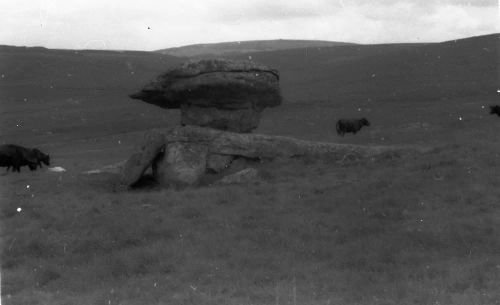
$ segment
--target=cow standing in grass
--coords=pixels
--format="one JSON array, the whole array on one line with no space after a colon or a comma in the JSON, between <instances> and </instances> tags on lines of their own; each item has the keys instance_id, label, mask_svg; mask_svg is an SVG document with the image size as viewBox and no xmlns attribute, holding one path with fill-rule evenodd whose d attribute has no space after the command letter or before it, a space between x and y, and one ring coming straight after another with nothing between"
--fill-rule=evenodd
<instances>
[{"instance_id":1,"label":"cow standing in grass","mask_svg":"<svg viewBox=\"0 0 500 305\"><path fill-rule=\"evenodd\" d=\"M36 148L35 148L31 150L37 160L37 167L38 165L41 169L43 167L42 164L42 163L49 167L50 163L50 157L49 155L44 153L38 149Z\"/></svg>"},{"instance_id":2,"label":"cow standing in grass","mask_svg":"<svg viewBox=\"0 0 500 305\"><path fill-rule=\"evenodd\" d=\"M496 105L492 106L490 106L490 114L498 114L496 115L500 116L500 106Z\"/></svg>"},{"instance_id":3,"label":"cow standing in grass","mask_svg":"<svg viewBox=\"0 0 500 305\"><path fill-rule=\"evenodd\" d=\"M370 126L370 125L369 121L365 118L360 118L362 119L341 119L337 121L336 128L338 134L342 136L344 136L346 132L347 133L351 132L355 134L364 126Z\"/></svg>"},{"instance_id":4,"label":"cow standing in grass","mask_svg":"<svg viewBox=\"0 0 500 305\"><path fill-rule=\"evenodd\" d=\"M34 149L26 148L18 145L9 144L5 145L0 145L0 167L7 167L7 171L11 166L14 171L20 172L20 168L23 166L28 166L32 171L37 169L38 167L42 167L42 163L46 165L50 165L50 156L42 152L38 149Z\"/></svg>"}]
</instances>

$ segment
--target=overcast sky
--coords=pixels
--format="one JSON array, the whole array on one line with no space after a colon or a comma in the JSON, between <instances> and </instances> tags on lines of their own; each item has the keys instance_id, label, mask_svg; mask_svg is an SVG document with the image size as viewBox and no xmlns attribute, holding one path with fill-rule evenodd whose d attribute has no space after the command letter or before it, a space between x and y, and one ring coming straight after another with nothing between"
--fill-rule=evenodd
<instances>
[{"instance_id":1,"label":"overcast sky","mask_svg":"<svg viewBox=\"0 0 500 305\"><path fill-rule=\"evenodd\" d=\"M500 32L499 0L153 0L0 0L0 9L3 13L0 19L0 44L24 46L42 46L50 48L135 50L152 50L198 43L270 39L310 39L365 43L412 42L434 42Z\"/></svg>"}]
</instances>

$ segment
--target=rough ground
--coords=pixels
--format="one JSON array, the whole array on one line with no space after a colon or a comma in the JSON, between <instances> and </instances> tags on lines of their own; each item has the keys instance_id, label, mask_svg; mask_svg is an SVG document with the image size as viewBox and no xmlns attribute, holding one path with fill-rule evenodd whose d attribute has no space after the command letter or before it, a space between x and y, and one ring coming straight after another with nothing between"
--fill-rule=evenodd
<instances>
[{"instance_id":1,"label":"rough ground","mask_svg":"<svg viewBox=\"0 0 500 305\"><path fill-rule=\"evenodd\" d=\"M178 125L178 113L154 109L125 97L158 72L159 66L173 64L175 59L132 53L95 53L79 56L61 51L3 54L0 69L8 69L0 90L2 118L1 141L37 147L51 154L53 166L62 166L68 171L61 173L22 170L21 174L2 173L0 177L2 304L379 304L500 304L500 217L498 175L500 171L499 118L488 114L487 106L498 101L495 91L496 69L490 68L492 57L480 56L485 37L450 51L448 45L395 51L390 58L372 48L362 49L349 65L336 48L329 56L296 50L252 55L286 66L305 69L306 78L294 78L294 74L280 68L286 101L278 108L265 110L258 133L293 136L301 139L372 145L408 144L437 147L435 151L418 157L367 161L345 159L338 162L286 161L252 164L260 170L261 180L249 185L207 186L196 189L162 190L150 184L126 193L112 191L113 175L86 175L81 173L125 160L146 129ZM334 128L336 118L359 115L368 117L372 125L355 136L337 137ZM397 83L381 79L376 86L366 88L365 69L377 68L375 75L401 75L406 59L412 59L412 78ZM428 77L426 65L414 62L427 52L447 60L434 75ZM343 67L344 82L332 72ZM29 66L37 62L49 63L47 67ZM444 75L455 75L445 81Z\"/></svg>"}]
</instances>

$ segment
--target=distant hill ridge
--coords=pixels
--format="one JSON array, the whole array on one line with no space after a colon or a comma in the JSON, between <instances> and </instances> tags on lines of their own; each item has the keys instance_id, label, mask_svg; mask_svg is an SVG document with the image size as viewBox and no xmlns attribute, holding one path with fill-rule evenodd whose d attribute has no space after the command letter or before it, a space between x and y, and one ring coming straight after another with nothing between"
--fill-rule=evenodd
<instances>
[{"instance_id":1,"label":"distant hill ridge","mask_svg":"<svg viewBox=\"0 0 500 305\"><path fill-rule=\"evenodd\" d=\"M456 96L477 98L497 96L500 34L492 34L436 43L406 44L383 44L373 45L351 44L328 47L301 47L269 51L228 53L221 57L246 61L250 55L253 61L277 69L280 74L280 87L287 103L302 101L314 102L319 100L335 102L349 100L391 101L410 100L423 101L448 99ZM166 55L158 52L82 50L64 50L24 47L0 46L0 103L4 92L14 90L24 97L26 91L22 86L28 86L33 93L35 88L57 92L61 89L76 90L117 90L127 100L129 95L165 71L182 63L191 58Z\"/></svg>"},{"instance_id":2,"label":"distant hill ridge","mask_svg":"<svg viewBox=\"0 0 500 305\"><path fill-rule=\"evenodd\" d=\"M52 54L56 53L63 54L68 54L72 53L76 54L97 55L114 55L118 54L139 55L143 55L152 53L150 51L132 50L112 50L90 49L66 49L48 48L40 46L18 46L4 45L0 44L0 53L32 53L36 52L40 54L46 53L47 54Z\"/></svg>"},{"instance_id":3,"label":"distant hill ridge","mask_svg":"<svg viewBox=\"0 0 500 305\"><path fill-rule=\"evenodd\" d=\"M330 47L351 45L355 45L354 43L350 43L318 40L265 40L243 41L202 44L196 44L158 50L156 52L163 54L181 57L219 56L228 54L247 53L267 51L271 51L312 47Z\"/></svg>"}]
</instances>

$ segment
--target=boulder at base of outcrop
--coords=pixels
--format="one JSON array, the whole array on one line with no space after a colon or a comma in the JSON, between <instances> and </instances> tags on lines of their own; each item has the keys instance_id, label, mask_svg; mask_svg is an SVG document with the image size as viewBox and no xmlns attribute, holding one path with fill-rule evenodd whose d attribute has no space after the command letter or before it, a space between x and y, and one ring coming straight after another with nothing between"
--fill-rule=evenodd
<instances>
[{"instance_id":1,"label":"boulder at base of outcrop","mask_svg":"<svg viewBox=\"0 0 500 305\"><path fill-rule=\"evenodd\" d=\"M214 154L209 154L207 160L207 170L212 171L210 172L218 173L224 170L229 167L234 158L234 156L230 155L226 155L216 154L212 153Z\"/></svg>"},{"instance_id":2,"label":"boulder at base of outcrop","mask_svg":"<svg viewBox=\"0 0 500 305\"><path fill-rule=\"evenodd\" d=\"M127 160L121 169L120 176L120 184L127 186L131 186L138 181L147 169L155 164L157 159L164 153L166 141L165 138L165 133L158 130L149 130L144 136L141 144L136 148L136 152ZM152 175L156 175L155 170Z\"/></svg>"},{"instance_id":3,"label":"boulder at base of outcrop","mask_svg":"<svg viewBox=\"0 0 500 305\"><path fill-rule=\"evenodd\" d=\"M189 143L176 142L167 144L163 158L156 163L157 171L157 178L160 184L166 186L170 185L177 186L194 185L202 178L205 173L207 161L207 157L208 149L206 145L202 145L195 143Z\"/></svg>"},{"instance_id":4,"label":"boulder at base of outcrop","mask_svg":"<svg viewBox=\"0 0 500 305\"><path fill-rule=\"evenodd\" d=\"M165 108L181 108L181 125L193 125L237 132L249 132L257 127L260 120L261 112L267 107L273 107L281 104L282 99L279 87L279 75L277 71L247 60L241 61L218 59L205 59L207 60L191 61L170 70L161 75L153 82L147 85L140 91L129 96Z\"/></svg>"},{"instance_id":5,"label":"boulder at base of outcrop","mask_svg":"<svg viewBox=\"0 0 500 305\"><path fill-rule=\"evenodd\" d=\"M217 185L234 184L243 183L247 183L256 180L258 176L258 171L254 168L247 168L243 170L242 170L230 175L226 176L219 180L214 183Z\"/></svg>"},{"instance_id":6,"label":"boulder at base of outcrop","mask_svg":"<svg viewBox=\"0 0 500 305\"><path fill-rule=\"evenodd\" d=\"M433 150L425 147L405 146L366 146L346 144L314 142L301 140L288 137L257 134L243 134L193 126L188 126L159 130L153 130L147 132L142 143L123 167L120 177L120 184L129 187L134 185L148 168L152 166L155 179L162 185L167 187L171 185L193 185L199 183L207 171L219 172L228 166L238 167L232 160L245 159L266 161L279 158L317 160L322 160L341 164L361 160L377 161L391 160L397 158L412 157L416 154L428 153Z\"/></svg>"}]
</instances>

